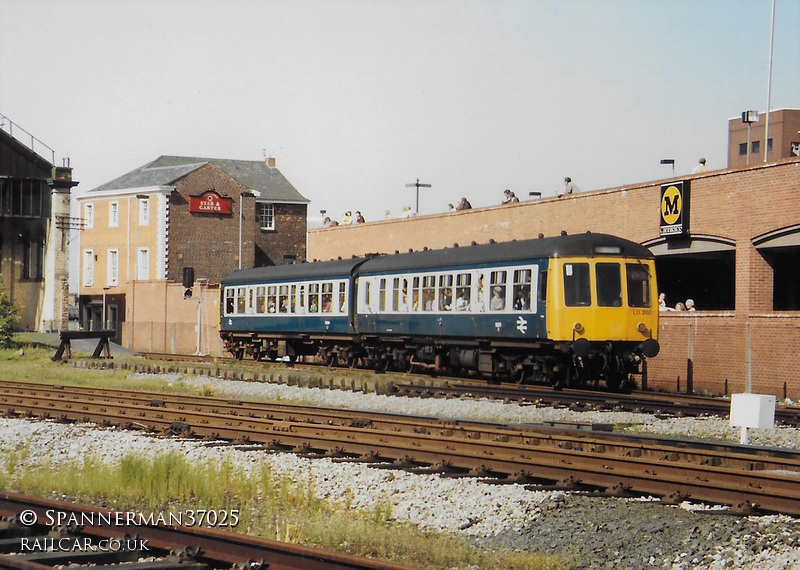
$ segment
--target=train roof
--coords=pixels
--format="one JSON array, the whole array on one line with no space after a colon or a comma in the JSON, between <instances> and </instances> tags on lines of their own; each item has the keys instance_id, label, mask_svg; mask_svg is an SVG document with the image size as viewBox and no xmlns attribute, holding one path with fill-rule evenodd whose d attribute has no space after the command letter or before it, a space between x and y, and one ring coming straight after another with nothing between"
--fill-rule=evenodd
<instances>
[{"instance_id":1,"label":"train roof","mask_svg":"<svg viewBox=\"0 0 800 570\"><path fill-rule=\"evenodd\" d=\"M351 259L309 263L286 264L273 266L260 267L238 270L224 276L221 281L221 285L256 283L266 281L274 281L300 279L310 279L332 277L349 277L356 266L364 262L367 258L351 258Z\"/></svg>"},{"instance_id":2,"label":"train roof","mask_svg":"<svg viewBox=\"0 0 800 570\"><path fill-rule=\"evenodd\" d=\"M645 247L637 243L611 235L586 232L582 234L566 235L508 242L473 245L374 257L365 262L359 270L360 274L378 273L403 269L409 270L509 262L556 257L593 257L607 255L635 258L652 258L653 254Z\"/></svg>"}]
</instances>

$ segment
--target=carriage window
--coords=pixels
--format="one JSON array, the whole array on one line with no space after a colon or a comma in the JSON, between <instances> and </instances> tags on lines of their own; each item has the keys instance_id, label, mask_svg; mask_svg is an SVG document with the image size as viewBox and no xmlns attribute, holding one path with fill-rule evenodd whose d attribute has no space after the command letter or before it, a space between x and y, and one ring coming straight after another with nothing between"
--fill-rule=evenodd
<instances>
[{"instance_id":1,"label":"carriage window","mask_svg":"<svg viewBox=\"0 0 800 570\"><path fill-rule=\"evenodd\" d=\"M458 274L456 277L456 294L455 307L457 311L466 311L470 309L472 275L467 273L465 274Z\"/></svg>"},{"instance_id":2,"label":"carriage window","mask_svg":"<svg viewBox=\"0 0 800 570\"><path fill-rule=\"evenodd\" d=\"M282 285L278 287L278 311L281 313L288 313L288 303L289 285Z\"/></svg>"},{"instance_id":3,"label":"carriage window","mask_svg":"<svg viewBox=\"0 0 800 570\"><path fill-rule=\"evenodd\" d=\"M413 305L412 304L413 311L417 311L421 310L420 297L420 277L413 277L412 297Z\"/></svg>"},{"instance_id":4,"label":"carriage window","mask_svg":"<svg viewBox=\"0 0 800 570\"><path fill-rule=\"evenodd\" d=\"M314 313L319 312L320 298L320 287L319 283L310 283L309 286L309 312Z\"/></svg>"},{"instance_id":5,"label":"carriage window","mask_svg":"<svg viewBox=\"0 0 800 570\"><path fill-rule=\"evenodd\" d=\"M423 308L424 311L433 311L435 307L435 277L430 275L423 277L423 286L422 290Z\"/></svg>"},{"instance_id":6,"label":"carriage window","mask_svg":"<svg viewBox=\"0 0 800 570\"><path fill-rule=\"evenodd\" d=\"M545 302L547 297L547 282L548 270L541 270L540 275L539 284L540 282L539 293L539 299L541 302Z\"/></svg>"},{"instance_id":7,"label":"carriage window","mask_svg":"<svg viewBox=\"0 0 800 570\"><path fill-rule=\"evenodd\" d=\"M597 263L595 267L595 273L597 292L597 302L598 306L603 306L618 307L622 306L622 296L620 271L620 267L618 263Z\"/></svg>"},{"instance_id":8,"label":"carriage window","mask_svg":"<svg viewBox=\"0 0 800 570\"><path fill-rule=\"evenodd\" d=\"M235 290L232 288L226 288L225 293L225 311L226 315L234 314L235 300Z\"/></svg>"},{"instance_id":9,"label":"carriage window","mask_svg":"<svg viewBox=\"0 0 800 570\"><path fill-rule=\"evenodd\" d=\"M564 277L565 304L568 306L589 306L591 303L590 276L589 265L586 263L569 263L564 265L563 271Z\"/></svg>"},{"instance_id":10,"label":"carriage window","mask_svg":"<svg viewBox=\"0 0 800 570\"><path fill-rule=\"evenodd\" d=\"M288 304L288 310L287 312L291 313L295 313L297 309L297 285L290 285L290 294Z\"/></svg>"},{"instance_id":11,"label":"carriage window","mask_svg":"<svg viewBox=\"0 0 800 570\"><path fill-rule=\"evenodd\" d=\"M333 283L327 282L322 284L322 312L329 313L333 312Z\"/></svg>"},{"instance_id":12,"label":"carriage window","mask_svg":"<svg viewBox=\"0 0 800 570\"><path fill-rule=\"evenodd\" d=\"M275 313L277 309L277 290L276 286L272 285L267 287L267 309L268 313Z\"/></svg>"},{"instance_id":13,"label":"carriage window","mask_svg":"<svg viewBox=\"0 0 800 570\"><path fill-rule=\"evenodd\" d=\"M475 304L478 311L481 312L485 311L486 301L485 295L484 278L484 274L479 274L477 279Z\"/></svg>"},{"instance_id":14,"label":"carriage window","mask_svg":"<svg viewBox=\"0 0 800 570\"><path fill-rule=\"evenodd\" d=\"M364 281L364 306L363 310L366 312L371 312L371 299L372 281L368 279Z\"/></svg>"},{"instance_id":15,"label":"carriage window","mask_svg":"<svg viewBox=\"0 0 800 570\"><path fill-rule=\"evenodd\" d=\"M531 275L532 273L530 269L514 270L514 310L521 311L525 311L530 310L531 304Z\"/></svg>"},{"instance_id":16,"label":"carriage window","mask_svg":"<svg viewBox=\"0 0 800 570\"><path fill-rule=\"evenodd\" d=\"M386 295L386 279L384 278L379 280L379 294L378 292L379 307L378 308L379 312L385 312L386 308L386 301L385 303Z\"/></svg>"},{"instance_id":17,"label":"carriage window","mask_svg":"<svg viewBox=\"0 0 800 570\"><path fill-rule=\"evenodd\" d=\"M236 314L245 314L246 310L246 289L243 287L237 289L237 293Z\"/></svg>"},{"instance_id":18,"label":"carriage window","mask_svg":"<svg viewBox=\"0 0 800 570\"><path fill-rule=\"evenodd\" d=\"M453 300L453 275L439 275L439 310L448 311L452 310Z\"/></svg>"},{"instance_id":19,"label":"carriage window","mask_svg":"<svg viewBox=\"0 0 800 570\"><path fill-rule=\"evenodd\" d=\"M346 296L346 283L343 281L339 283L339 301L338 306L341 313L347 313Z\"/></svg>"},{"instance_id":20,"label":"carriage window","mask_svg":"<svg viewBox=\"0 0 800 570\"><path fill-rule=\"evenodd\" d=\"M506 293L506 280L507 276L506 271L493 271L490 275L490 291L491 295L489 303L490 310L495 311L499 311L505 309Z\"/></svg>"},{"instance_id":21,"label":"carriage window","mask_svg":"<svg viewBox=\"0 0 800 570\"><path fill-rule=\"evenodd\" d=\"M298 296L296 302L296 313L306 313L305 296L305 286L300 284L298 291Z\"/></svg>"},{"instance_id":22,"label":"carriage window","mask_svg":"<svg viewBox=\"0 0 800 570\"><path fill-rule=\"evenodd\" d=\"M259 314L264 314L266 311L266 288L263 286L258 286L256 289L256 312Z\"/></svg>"},{"instance_id":23,"label":"carriage window","mask_svg":"<svg viewBox=\"0 0 800 570\"><path fill-rule=\"evenodd\" d=\"M392 312L399 312L399 302L401 294L400 285L400 279L395 277L392 281L391 296L391 303L390 307Z\"/></svg>"},{"instance_id":24,"label":"carriage window","mask_svg":"<svg viewBox=\"0 0 800 570\"><path fill-rule=\"evenodd\" d=\"M626 277L627 283L628 305L632 307L651 307L650 290L650 283L649 285L650 275L647 266L640 264L626 264Z\"/></svg>"},{"instance_id":25,"label":"carriage window","mask_svg":"<svg viewBox=\"0 0 800 570\"><path fill-rule=\"evenodd\" d=\"M255 288L252 287L248 288L248 292L247 309L246 307L247 314L253 314L255 306Z\"/></svg>"}]
</instances>

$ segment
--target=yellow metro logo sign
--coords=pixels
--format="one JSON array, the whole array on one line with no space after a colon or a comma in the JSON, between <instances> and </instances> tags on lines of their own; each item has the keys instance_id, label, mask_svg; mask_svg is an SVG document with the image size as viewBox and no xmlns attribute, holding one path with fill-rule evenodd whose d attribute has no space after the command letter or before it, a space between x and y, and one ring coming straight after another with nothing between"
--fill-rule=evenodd
<instances>
[{"instance_id":1,"label":"yellow metro logo sign","mask_svg":"<svg viewBox=\"0 0 800 570\"><path fill-rule=\"evenodd\" d=\"M661 186L660 217L660 235L664 236L673 235L682 235L688 232L688 211L689 181L680 181L667 184Z\"/></svg>"}]
</instances>

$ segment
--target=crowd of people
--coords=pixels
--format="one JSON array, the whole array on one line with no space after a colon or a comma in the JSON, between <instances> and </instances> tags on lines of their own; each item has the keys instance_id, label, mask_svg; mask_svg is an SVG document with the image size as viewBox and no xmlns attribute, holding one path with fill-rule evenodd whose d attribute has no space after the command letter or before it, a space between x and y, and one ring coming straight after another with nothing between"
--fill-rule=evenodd
<instances>
[{"instance_id":1,"label":"crowd of people","mask_svg":"<svg viewBox=\"0 0 800 570\"><path fill-rule=\"evenodd\" d=\"M662 292L659 295L659 310L663 312L664 311L695 311L695 302L690 298L683 302L677 302L674 307L667 305L666 300L666 294Z\"/></svg>"},{"instance_id":2,"label":"crowd of people","mask_svg":"<svg viewBox=\"0 0 800 570\"><path fill-rule=\"evenodd\" d=\"M354 216L349 210L344 213L341 223L329 217L325 217L324 222L324 227L330 227L342 225L352 225L362 223L366 221L360 211L356 211ZM462 197L456 206L452 203L448 204L449 212L456 212L473 209L470 202L466 197ZM566 195L570 195L580 191L577 185L573 183L570 177L566 177L564 180L565 187L563 192L556 192L559 198ZM519 203L519 199L513 191L509 189L504 189L501 205L505 205ZM417 216L417 212L413 210L410 206L403 206L401 213L398 217L402 219ZM385 210L385 220L393 219L390 210Z\"/></svg>"}]
</instances>

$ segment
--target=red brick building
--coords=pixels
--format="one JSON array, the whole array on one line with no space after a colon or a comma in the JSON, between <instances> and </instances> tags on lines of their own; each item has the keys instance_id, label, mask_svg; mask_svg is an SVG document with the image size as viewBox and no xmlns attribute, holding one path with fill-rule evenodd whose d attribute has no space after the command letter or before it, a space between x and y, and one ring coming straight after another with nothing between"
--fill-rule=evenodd
<instances>
[{"instance_id":1,"label":"red brick building","mask_svg":"<svg viewBox=\"0 0 800 570\"><path fill-rule=\"evenodd\" d=\"M135 281L181 281L185 268L193 267L195 279L204 284L217 283L223 275L239 268L280 264L288 260L306 258L306 212L308 202L277 169L273 157L262 162L192 157L162 156L153 161L78 197L83 225L81 236L80 292L81 324L86 330L106 328L120 331L121 324L131 316L126 297Z\"/></svg>"},{"instance_id":2,"label":"red brick building","mask_svg":"<svg viewBox=\"0 0 800 570\"><path fill-rule=\"evenodd\" d=\"M786 158L800 157L800 109L778 109L770 111L769 118L769 134L766 133L767 115L763 113L746 112L740 117L729 119L728 126L729 141L728 146L728 168L736 168L751 165L764 163L765 144L763 139L768 135L767 148L767 163Z\"/></svg>"},{"instance_id":3,"label":"red brick building","mask_svg":"<svg viewBox=\"0 0 800 570\"><path fill-rule=\"evenodd\" d=\"M452 247L469 243L534 238L539 234L556 235L562 230L572 233L589 231L616 234L647 246L655 254L659 285L671 306L692 297L698 310L691 312L663 311L659 334L662 352L649 362L648 386L670 390L705 390L715 393L751 391L800 397L800 281L796 277L800 269L800 158L789 158L766 164L762 162L742 168L726 169L614 188L582 192L566 198L551 198L451 213L320 229L309 231L309 258L324 260L376 252L389 253L411 249ZM665 218L680 218L681 232L674 231L677 226L665 224ZM668 193L679 187L683 190L679 201Z\"/></svg>"}]
</instances>

